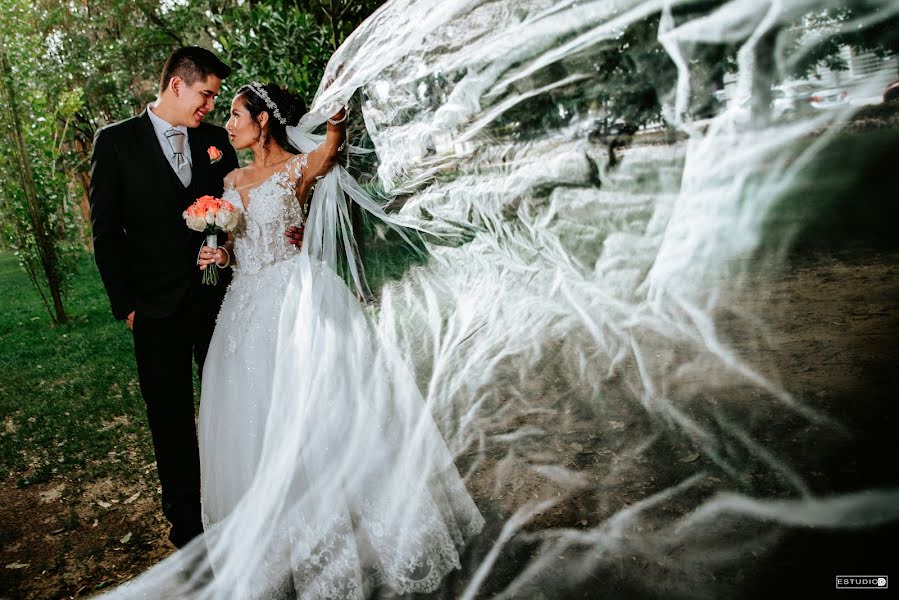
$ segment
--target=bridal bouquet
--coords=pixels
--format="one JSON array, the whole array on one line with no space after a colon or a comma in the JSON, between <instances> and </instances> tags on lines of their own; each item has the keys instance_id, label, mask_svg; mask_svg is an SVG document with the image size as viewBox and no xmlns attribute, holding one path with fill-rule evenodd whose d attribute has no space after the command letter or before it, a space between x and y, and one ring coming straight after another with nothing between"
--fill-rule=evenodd
<instances>
[{"instance_id":1,"label":"bridal bouquet","mask_svg":"<svg viewBox=\"0 0 899 600\"><path fill-rule=\"evenodd\" d=\"M219 231L230 232L237 226L238 215L233 205L227 201L207 195L199 198L182 213L187 225L190 229L207 233L206 245L213 248L218 248L218 235ZM218 268L205 268L202 280L204 284L215 285L218 281Z\"/></svg>"}]
</instances>

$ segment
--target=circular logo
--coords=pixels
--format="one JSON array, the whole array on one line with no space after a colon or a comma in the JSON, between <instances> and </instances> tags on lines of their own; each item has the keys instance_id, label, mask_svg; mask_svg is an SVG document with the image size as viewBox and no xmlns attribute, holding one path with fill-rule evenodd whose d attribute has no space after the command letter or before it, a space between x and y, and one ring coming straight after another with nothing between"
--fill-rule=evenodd
<instances>
[{"instance_id":1,"label":"circular logo","mask_svg":"<svg viewBox=\"0 0 899 600\"><path fill-rule=\"evenodd\" d=\"M881 577L877 579L877 585L878 587L882 587L886 586L886 578L882 577Z\"/></svg>"}]
</instances>

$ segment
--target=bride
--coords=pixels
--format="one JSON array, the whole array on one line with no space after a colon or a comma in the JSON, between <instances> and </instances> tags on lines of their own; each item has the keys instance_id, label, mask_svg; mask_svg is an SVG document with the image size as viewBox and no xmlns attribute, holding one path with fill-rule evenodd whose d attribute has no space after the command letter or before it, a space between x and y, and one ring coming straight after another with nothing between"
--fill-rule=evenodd
<instances>
[{"instance_id":1,"label":"bride","mask_svg":"<svg viewBox=\"0 0 899 600\"><path fill-rule=\"evenodd\" d=\"M358 198L360 189L335 161L345 144L344 109L328 120L325 141L309 152L296 154L290 143L310 149L313 141L296 127L306 108L299 97L275 85L252 83L237 91L226 128L235 149L252 149L254 161L226 176L224 197L241 212L241 225L222 249L202 248L199 268L234 268L234 277L223 302L204 368L199 427L205 548L215 574L205 585L210 597L363 598L386 586L397 593L433 591L448 572L460 566L458 550L465 539L479 532L484 522L458 475L450 454L417 387L388 340L379 339L356 297L336 272L340 255L356 281L345 189ZM305 238L299 250L285 240L285 230L299 223Z\"/></svg>"}]
</instances>

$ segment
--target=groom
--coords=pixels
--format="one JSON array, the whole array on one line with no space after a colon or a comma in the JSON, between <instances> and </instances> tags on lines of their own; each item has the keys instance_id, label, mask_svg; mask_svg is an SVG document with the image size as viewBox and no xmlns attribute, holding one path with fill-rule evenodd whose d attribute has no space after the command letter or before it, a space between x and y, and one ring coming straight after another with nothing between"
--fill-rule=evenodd
<instances>
[{"instance_id":1,"label":"groom","mask_svg":"<svg viewBox=\"0 0 899 600\"><path fill-rule=\"evenodd\" d=\"M197 260L205 235L187 228L181 212L202 195L222 196L224 176L239 165L225 129L202 122L212 109L223 80L232 70L210 51L197 47L184 47L173 52L163 67L158 98L140 115L100 129L95 136L90 186L95 259L116 318L124 321L132 331L141 392L145 402L162 490L163 512L171 524L169 539L179 548L202 532L200 508L200 471L194 407L192 359L201 371L229 275L224 270L217 286L202 285Z\"/></svg>"}]
</instances>

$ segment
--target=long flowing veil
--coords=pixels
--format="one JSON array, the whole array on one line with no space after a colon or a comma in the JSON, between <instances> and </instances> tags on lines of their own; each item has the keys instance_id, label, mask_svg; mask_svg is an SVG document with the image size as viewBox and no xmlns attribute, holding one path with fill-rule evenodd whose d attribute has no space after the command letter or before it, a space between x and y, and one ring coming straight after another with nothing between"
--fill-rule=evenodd
<instances>
[{"instance_id":1,"label":"long flowing veil","mask_svg":"<svg viewBox=\"0 0 899 600\"><path fill-rule=\"evenodd\" d=\"M783 382L789 355L773 341L770 276L783 272L785 250L822 207L795 200L815 166L858 108L851 104L756 124L746 117L746 103L759 79L761 45L772 44L776 72L786 73L832 36L896 18L899 4L886 0L849 4L866 8L804 37L794 32L815 10L841 14L847 2L796 0L697 2L686 0L391 0L378 9L335 53L308 115L288 135L302 152L320 143L311 132L351 98L360 106L378 164L371 178L392 200L388 211L340 166L315 185L303 248L281 319L276 386L262 462L252 488L227 522L110 595L114 597L251 597L290 577L297 562L319 565L306 590L321 597L347 552L386 556L422 544L419 516L442 474L457 467L489 526L439 590L443 598L596 596L716 597L738 596L752 578L762 580L786 539L819 556L846 540L894 527L899 516L899 488L894 476L883 472L841 483L826 478L837 456L857 456L869 443L880 452L895 453L895 435L866 438L853 398L828 406L827 394L799 393ZM364 288L350 220L352 204L400 235L468 233L465 243L427 245L428 259L377 289L378 310L358 308L356 293ZM396 536L373 549L370 537L308 534L326 527L337 490L382 489L381 519ZM623 151L611 88L646 85L663 106L659 118ZM733 100L713 114L698 116L712 86L701 60L704 47L735 47ZM297 398L336 398L330 418L311 423L293 402ZM285 366L310 351L340 371L311 375ZM627 33L649 22L658 48L643 50ZM332 340L349 332L360 342L338 355ZM309 540L356 540L359 546L309 547ZM380 397L415 397L419 389L424 401L383 405ZM385 431L396 438L390 457L376 440ZM857 96L876 95L880 85L859 83ZM438 535L464 538L464 522ZM331 476L308 479L304 464ZM214 578L204 577L204 560L216 565ZM346 315L365 310L368 318L343 322ZM610 54L629 58L607 68ZM335 274L348 270L348 288Z\"/></svg>"}]
</instances>

